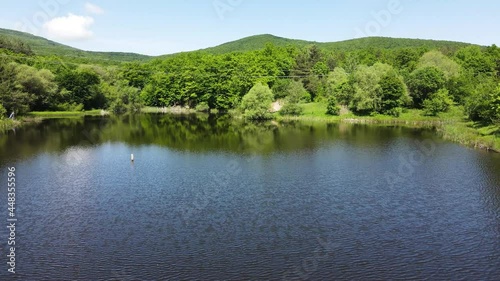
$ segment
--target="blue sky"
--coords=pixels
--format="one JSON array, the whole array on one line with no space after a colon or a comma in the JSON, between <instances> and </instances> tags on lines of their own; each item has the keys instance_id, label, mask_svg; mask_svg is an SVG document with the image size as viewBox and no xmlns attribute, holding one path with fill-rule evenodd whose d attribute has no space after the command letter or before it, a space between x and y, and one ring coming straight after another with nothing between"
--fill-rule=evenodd
<instances>
[{"instance_id":1,"label":"blue sky","mask_svg":"<svg viewBox=\"0 0 500 281\"><path fill-rule=\"evenodd\" d=\"M20 1L2 0L0 15L0 27L25 31L49 38L58 42L86 50L103 51L123 51L157 55L205 48L252 35L268 33L283 37L316 41L338 41L367 36L377 36L453 40L488 45L495 44L500 45L500 1L430 0L354 0L350 1L310 0L267 1L263 0L162 0L125 1L111 0L26 0Z\"/></svg>"}]
</instances>

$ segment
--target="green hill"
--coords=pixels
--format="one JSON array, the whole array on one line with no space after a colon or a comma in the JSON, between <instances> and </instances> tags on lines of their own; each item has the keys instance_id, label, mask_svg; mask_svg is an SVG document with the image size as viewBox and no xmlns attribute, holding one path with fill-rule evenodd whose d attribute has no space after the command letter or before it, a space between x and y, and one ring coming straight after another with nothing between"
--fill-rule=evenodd
<instances>
[{"instance_id":1,"label":"green hill","mask_svg":"<svg viewBox=\"0 0 500 281\"><path fill-rule=\"evenodd\" d=\"M244 38L217 46L201 50L194 52L205 52L213 54L222 54L236 52L243 52L257 50L264 48L266 44L270 43L279 47L291 46L302 47L314 44L323 50L332 51L349 51L366 49L371 48L390 49L420 47L426 47L430 49L445 49L454 50L471 44L463 43L459 42L413 39L378 37L372 37L336 42L317 42L284 38L268 34L245 37ZM35 55L55 55L67 57L79 61L87 60L94 62L102 62L106 61L117 62L144 61L155 57L132 53L110 52L100 52L84 51L71 47L37 36L22 32L4 29L0 29L0 48L2 48L2 41L12 41L20 43L22 50L26 45ZM159 58L170 56L171 55L159 56Z\"/></svg>"},{"instance_id":2,"label":"green hill","mask_svg":"<svg viewBox=\"0 0 500 281\"><path fill-rule=\"evenodd\" d=\"M30 47L34 54L39 55L56 55L69 57L73 57L79 59L86 59L96 61L109 60L118 62L139 61L149 59L149 56L132 53L110 52L100 52L84 51L71 47L37 36L22 32L12 30L2 29L0 27L0 39L22 42Z\"/></svg>"},{"instance_id":3,"label":"green hill","mask_svg":"<svg viewBox=\"0 0 500 281\"><path fill-rule=\"evenodd\" d=\"M319 43L320 46L326 49L333 50L359 50L369 48L389 49L408 48L413 48L426 47L432 49L440 49L444 48L451 49L457 49L471 45L472 44L452 41L432 40L400 38L381 37L369 37L329 43Z\"/></svg>"},{"instance_id":4,"label":"green hill","mask_svg":"<svg viewBox=\"0 0 500 281\"><path fill-rule=\"evenodd\" d=\"M222 44L218 46L200 50L214 54L221 54L235 52L242 52L258 50L264 48L266 44L271 43L276 46L285 47L290 45L300 47L318 43L309 41L302 40L298 40L279 37L273 35L267 34L262 35L257 35L244 38L234 41Z\"/></svg>"},{"instance_id":5,"label":"green hill","mask_svg":"<svg viewBox=\"0 0 500 281\"><path fill-rule=\"evenodd\" d=\"M276 46L284 47L290 45L300 47L311 45L316 45L322 49L330 51L338 50L341 51L347 51L360 50L370 48L391 49L421 47L426 47L432 49L440 49L445 48L453 50L463 47L471 45L467 43L448 41L396 38L380 37L371 37L335 42L319 42L291 39L284 38L268 34L247 37L242 39L230 42L214 47L200 50L214 54L222 54L226 53L251 51L264 48L267 43L271 43Z\"/></svg>"}]
</instances>

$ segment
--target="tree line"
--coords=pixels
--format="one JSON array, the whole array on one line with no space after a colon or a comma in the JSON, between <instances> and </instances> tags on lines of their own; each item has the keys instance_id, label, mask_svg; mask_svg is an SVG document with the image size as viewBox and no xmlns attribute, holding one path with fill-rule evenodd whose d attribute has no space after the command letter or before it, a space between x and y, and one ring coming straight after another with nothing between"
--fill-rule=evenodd
<instances>
[{"instance_id":1,"label":"tree line","mask_svg":"<svg viewBox=\"0 0 500 281\"><path fill-rule=\"evenodd\" d=\"M343 108L359 115L384 114L397 116L409 108L422 109L426 115L437 115L453 106L462 107L471 120L487 123L498 123L500 119L500 49L494 45L490 47L469 46L456 49L443 48L433 49L428 47L391 49L369 48L348 51L326 51L315 45L304 47L278 47L268 43L262 50L223 54L211 54L203 51L177 54L144 62L112 64L97 64L56 56L37 56L20 48L6 47L0 40L0 113L4 116L11 111L21 114L33 111L58 110L74 111L96 109L107 109L117 113L138 112L142 106L168 107L173 106L189 107L201 111L216 110L226 112L237 109L250 119L264 119L273 117L269 111L271 102L278 100L283 104L281 115L302 115L301 104L313 101L327 104L328 114L339 115Z\"/></svg>"}]
</instances>

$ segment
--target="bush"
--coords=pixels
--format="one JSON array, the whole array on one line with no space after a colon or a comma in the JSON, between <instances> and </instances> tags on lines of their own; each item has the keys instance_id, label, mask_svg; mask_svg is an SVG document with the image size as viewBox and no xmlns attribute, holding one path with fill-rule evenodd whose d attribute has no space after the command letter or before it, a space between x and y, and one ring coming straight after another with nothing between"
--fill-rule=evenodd
<instances>
[{"instance_id":1,"label":"bush","mask_svg":"<svg viewBox=\"0 0 500 281\"><path fill-rule=\"evenodd\" d=\"M403 112L404 111L403 108L399 107L394 107L396 108L393 108L385 112L385 114L396 117L400 117L400 116Z\"/></svg>"},{"instance_id":2,"label":"bush","mask_svg":"<svg viewBox=\"0 0 500 281\"><path fill-rule=\"evenodd\" d=\"M206 102L202 102L198 104L195 109L198 112L209 112L210 110L209 106Z\"/></svg>"},{"instance_id":3,"label":"bush","mask_svg":"<svg viewBox=\"0 0 500 281\"><path fill-rule=\"evenodd\" d=\"M83 104L69 103L64 103L56 106L56 110L61 111L82 111L84 110L84 106Z\"/></svg>"},{"instance_id":4,"label":"bush","mask_svg":"<svg viewBox=\"0 0 500 281\"><path fill-rule=\"evenodd\" d=\"M303 114L304 110L300 105L291 103L286 103L280 111L280 114L283 115L299 116Z\"/></svg>"},{"instance_id":5,"label":"bush","mask_svg":"<svg viewBox=\"0 0 500 281\"><path fill-rule=\"evenodd\" d=\"M257 83L243 98L240 107L244 117L248 119L255 120L261 120L272 119L272 115L270 112L270 108L273 101L273 94L267 85L261 83Z\"/></svg>"},{"instance_id":6,"label":"bush","mask_svg":"<svg viewBox=\"0 0 500 281\"><path fill-rule=\"evenodd\" d=\"M332 90L332 94L336 97L340 103L345 105L349 105L355 93L356 89L355 89L353 81L347 81Z\"/></svg>"},{"instance_id":7,"label":"bush","mask_svg":"<svg viewBox=\"0 0 500 281\"><path fill-rule=\"evenodd\" d=\"M291 81L287 79L280 79L276 81L272 88L272 90L275 99L280 99L285 98L288 96L289 92L289 88Z\"/></svg>"},{"instance_id":8,"label":"bush","mask_svg":"<svg viewBox=\"0 0 500 281\"><path fill-rule=\"evenodd\" d=\"M300 100L300 102L304 103L308 103L312 102L312 98L311 94L306 91L305 91L302 96Z\"/></svg>"},{"instance_id":9,"label":"bush","mask_svg":"<svg viewBox=\"0 0 500 281\"><path fill-rule=\"evenodd\" d=\"M429 98L431 94L436 92L445 87L446 80L445 75L442 71L435 67L426 67L415 70L410 76L407 83L410 90L411 95L413 98L414 103L417 108L421 108L423 105L423 101Z\"/></svg>"},{"instance_id":10,"label":"bush","mask_svg":"<svg viewBox=\"0 0 500 281\"><path fill-rule=\"evenodd\" d=\"M6 116L7 112L5 108L4 108L2 104L0 104L0 120L4 119Z\"/></svg>"},{"instance_id":11,"label":"bush","mask_svg":"<svg viewBox=\"0 0 500 281\"><path fill-rule=\"evenodd\" d=\"M453 105L453 101L450 96L448 90L442 89L443 90L439 90L437 93L430 95L430 99L426 99L423 103L424 114L430 116L437 116L438 114L439 113L448 111L451 106Z\"/></svg>"},{"instance_id":12,"label":"bush","mask_svg":"<svg viewBox=\"0 0 500 281\"><path fill-rule=\"evenodd\" d=\"M339 106L337 101L335 97L330 97L328 100L327 110L326 114L335 116L339 116L341 111L341 107Z\"/></svg>"},{"instance_id":13,"label":"bush","mask_svg":"<svg viewBox=\"0 0 500 281\"><path fill-rule=\"evenodd\" d=\"M409 103L411 98L409 97L407 89L404 83L402 78L394 72L390 72L390 73L383 77L379 83L379 95L381 99L380 113L386 114L398 117L401 113L401 107Z\"/></svg>"},{"instance_id":14,"label":"bush","mask_svg":"<svg viewBox=\"0 0 500 281\"><path fill-rule=\"evenodd\" d=\"M490 96L492 100L492 111L491 118L494 123L500 125L500 85L499 85L494 93L490 95Z\"/></svg>"},{"instance_id":15,"label":"bush","mask_svg":"<svg viewBox=\"0 0 500 281\"><path fill-rule=\"evenodd\" d=\"M274 94L274 99L285 99L292 103L309 102L311 101L311 96L306 90L303 85L300 81L288 80L283 79L277 81L273 87L272 90Z\"/></svg>"},{"instance_id":16,"label":"bush","mask_svg":"<svg viewBox=\"0 0 500 281\"><path fill-rule=\"evenodd\" d=\"M466 99L465 106L465 110L471 120L481 122L490 123L492 120L492 108L494 105L495 96L500 96L500 87L498 87L496 81L492 78L481 77L479 81L474 87L471 92L470 96Z\"/></svg>"},{"instance_id":17,"label":"bush","mask_svg":"<svg viewBox=\"0 0 500 281\"><path fill-rule=\"evenodd\" d=\"M127 108L125 104L119 99L117 99L111 104L110 109L114 114L123 114L127 112Z\"/></svg>"}]
</instances>

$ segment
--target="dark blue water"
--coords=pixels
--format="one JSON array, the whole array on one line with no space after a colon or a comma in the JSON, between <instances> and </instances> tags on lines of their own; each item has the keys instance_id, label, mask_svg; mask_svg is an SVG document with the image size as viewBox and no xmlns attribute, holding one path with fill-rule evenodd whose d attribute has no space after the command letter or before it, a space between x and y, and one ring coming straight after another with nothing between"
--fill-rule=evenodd
<instances>
[{"instance_id":1,"label":"dark blue water","mask_svg":"<svg viewBox=\"0 0 500 281\"><path fill-rule=\"evenodd\" d=\"M2 251L0 280L423 280L500 280L500 157L440 140L429 131L341 124L242 124L219 118L145 116L120 119L51 120L4 135L0 142L1 220L7 226L7 167L15 166L17 189L16 275L7 273L7 228L0 227ZM130 162L131 152L135 155L135 163Z\"/></svg>"}]
</instances>

